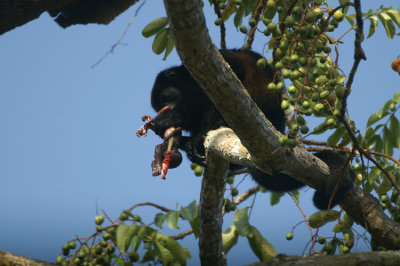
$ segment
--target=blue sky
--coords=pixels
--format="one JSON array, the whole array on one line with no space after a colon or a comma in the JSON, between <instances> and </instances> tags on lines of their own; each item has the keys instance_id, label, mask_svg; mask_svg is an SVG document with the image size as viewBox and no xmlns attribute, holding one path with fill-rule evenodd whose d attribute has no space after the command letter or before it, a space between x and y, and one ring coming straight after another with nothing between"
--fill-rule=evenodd
<instances>
[{"instance_id":1,"label":"blue sky","mask_svg":"<svg viewBox=\"0 0 400 266\"><path fill-rule=\"evenodd\" d=\"M112 217L118 217L121 211L138 202L150 201L174 209L177 203L184 205L199 199L201 179L194 176L187 160L179 168L169 171L166 182L151 176L150 164L153 158L154 146L162 141L151 132L147 138L137 138L135 132L142 124L140 117L144 114L155 115L150 105L150 92L155 77L162 69L181 63L175 51L165 60L151 52L152 38L146 40L140 33L143 27L153 19L166 14L160 2L148 0L120 46L97 67L91 70L91 65L104 55L117 40L136 9L136 5L124 13L107 26L93 25L71 27L65 30L60 28L46 13L36 20L0 36L0 177L2 181L0 188L0 249L43 260L54 261L64 243L76 236L86 236L95 231L94 217L97 205L99 212L102 208ZM349 99L349 112L359 129L363 129L370 114L376 111L399 89L400 76L391 70L390 64L400 53L399 38L388 40L381 24L376 35L362 43L369 61L362 62L354 83L354 90ZM302 221L302 216L288 196L284 197L281 204L272 208L269 204L269 194L262 194L257 196L251 221L276 248L279 253L302 254L310 235L304 225L299 226L291 243L285 240L285 235L293 226ZM228 254L228 265L238 265L258 261L249 248L246 240L242 239ZM349 71L353 56L353 33L342 39L346 42L341 49L340 63L344 70ZM227 43L229 48L238 48L244 43L244 36L229 26ZM315 210L311 203L312 189L303 189L300 203L308 216ZM214 42L219 45L219 32L213 24L215 16L208 7L206 16ZM192 250L192 265L198 264L197 245L191 235L181 243ZM142 206L137 212L149 223L158 211ZM259 37L252 48L258 52L262 51L265 39ZM241 192L255 184L247 177L245 181L239 188ZM225 217L225 228L232 224L232 214ZM398 1L384 1L386 6L398 6ZM378 8L374 1L368 2L368 8ZM176 234L173 230L166 229L165 233ZM250 206L251 202L247 202L240 207ZM361 244L359 250L366 250Z\"/></svg>"}]
</instances>

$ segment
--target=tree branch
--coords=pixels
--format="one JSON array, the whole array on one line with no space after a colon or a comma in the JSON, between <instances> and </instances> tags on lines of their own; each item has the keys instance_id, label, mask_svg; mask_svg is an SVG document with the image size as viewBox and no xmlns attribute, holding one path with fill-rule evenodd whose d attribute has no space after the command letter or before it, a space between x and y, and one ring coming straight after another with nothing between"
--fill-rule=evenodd
<instances>
[{"instance_id":1,"label":"tree branch","mask_svg":"<svg viewBox=\"0 0 400 266\"><path fill-rule=\"evenodd\" d=\"M200 226L199 243L199 249L201 264L204 265L226 265L226 259L223 250L222 240L223 204L225 185L228 171L228 162L212 152L207 152L207 167L203 178L201 191L199 211L199 222Z\"/></svg>"}]
</instances>

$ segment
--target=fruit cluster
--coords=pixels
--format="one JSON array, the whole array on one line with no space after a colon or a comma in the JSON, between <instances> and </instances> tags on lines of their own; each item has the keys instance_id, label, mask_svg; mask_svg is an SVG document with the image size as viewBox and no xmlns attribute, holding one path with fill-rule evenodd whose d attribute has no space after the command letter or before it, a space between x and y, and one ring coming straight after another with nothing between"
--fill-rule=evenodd
<instances>
[{"instance_id":1,"label":"fruit cluster","mask_svg":"<svg viewBox=\"0 0 400 266\"><path fill-rule=\"evenodd\" d=\"M295 136L299 131L303 134L307 134L309 130L303 115L308 116L312 115L326 118L324 123L318 129L314 129L314 132L338 127L337 117L341 114L341 100L346 91L344 84L344 77L341 73L338 65L332 58L332 51L338 41L326 34L334 31L343 20L345 16L342 9L325 6L321 0L303 1L294 4L290 1L284 0L268 0L264 8L262 17L257 21L252 17L248 22L251 27L262 28L258 23L262 22L266 27L264 34L270 37L269 48L273 50L273 56L267 60L263 58L258 61L258 68L264 68L267 64L275 70L275 80L266 86L270 91L280 91L286 94L281 105L282 109L292 108L296 116L296 123L290 127L289 136ZM243 25L238 28L242 33L247 33L247 27ZM234 1L239 7L243 1ZM285 91L285 84L289 85Z\"/></svg>"}]
</instances>

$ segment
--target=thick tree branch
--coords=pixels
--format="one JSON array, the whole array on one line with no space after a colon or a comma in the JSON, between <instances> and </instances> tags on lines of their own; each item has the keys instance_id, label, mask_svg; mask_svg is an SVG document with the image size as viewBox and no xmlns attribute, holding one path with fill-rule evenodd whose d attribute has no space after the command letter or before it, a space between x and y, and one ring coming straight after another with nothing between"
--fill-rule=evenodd
<instances>
[{"instance_id":1,"label":"thick tree branch","mask_svg":"<svg viewBox=\"0 0 400 266\"><path fill-rule=\"evenodd\" d=\"M273 258L267 262L254 263L252 266L265 266L270 265L289 266L308 266L312 265L323 266L350 265L377 266L375 265L386 266L398 266L400 259L400 251L387 251L385 252L357 253L336 255L333 259L332 256L315 256L303 258L303 257L294 256L278 255L277 257Z\"/></svg>"},{"instance_id":2,"label":"thick tree branch","mask_svg":"<svg viewBox=\"0 0 400 266\"><path fill-rule=\"evenodd\" d=\"M108 24L117 16L139 0L116 0L112 1L106 0L0 0L0 35L39 17L44 12L48 11L52 17L55 17L55 19L60 26L65 27L76 24L86 24L91 23Z\"/></svg>"},{"instance_id":3,"label":"thick tree branch","mask_svg":"<svg viewBox=\"0 0 400 266\"><path fill-rule=\"evenodd\" d=\"M204 265L226 265L226 259L223 250L222 239L223 203L228 166L228 162L212 152L207 152L207 167L203 178L201 192L199 211L200 234L199 235L199 249L201 264Z\"/></svg>"}]
</instances>

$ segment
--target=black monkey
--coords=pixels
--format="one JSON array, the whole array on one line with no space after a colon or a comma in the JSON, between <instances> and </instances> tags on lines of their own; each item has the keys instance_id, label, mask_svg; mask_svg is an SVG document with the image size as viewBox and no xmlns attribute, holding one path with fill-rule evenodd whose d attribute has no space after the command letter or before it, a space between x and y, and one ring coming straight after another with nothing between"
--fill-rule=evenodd
<instances>
[{"instance_id":1,"label":"black monkey","mask_svg":"<svg viewBox=\"0 0 400 266\"><path fill-rule=\"evenodd\" d=\"M151 105L158 113L164 106L169 106L170 110L160 114L153 120L153 126L157 135L163 137L165 130L171 127L179 127L188 132L190 136L180 136L179 148L186 151L190 160L201 165L205 165L203 138L209 130L216 129L227 124L213 104L183 65L167 69L159 73L154 84L151 95ZM230 50L220 50L221 54L241 81L257 105L277 130L284 133L285 127L284 113L281 107L281 93L267 90L268 83L273 81L274 71L268 66L263 69L258 68L256 63L258 59L263 58L258 54L252 51ZM337 183L340 182L332 202L331 207L338 204L347 190L353 186L354 173L345 165L346 160L343 156L333 151L326 150L313 154L328 164L332 174L327 181L326 189L315 192L313 202L318 209L327 209L329 201ZM285 174L279 173L272 175L267 174L257 169L250 169L253 179L260 185L269 190L279 192L294 190L306 185L296 179Z\"/></svg>"}]
</instances>

